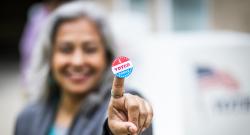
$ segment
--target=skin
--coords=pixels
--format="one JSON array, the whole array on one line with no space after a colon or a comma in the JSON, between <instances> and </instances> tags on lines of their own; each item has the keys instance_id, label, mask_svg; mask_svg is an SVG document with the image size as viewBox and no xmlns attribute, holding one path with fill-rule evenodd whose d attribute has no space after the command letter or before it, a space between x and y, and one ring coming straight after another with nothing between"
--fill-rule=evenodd
<instances>
[{"instance_id":1,"label":"skin","mask_svg":"<svg viewBox=\"0 0 250 135\"><path fill-rule=\"evenodd\" d=\"M62 91L62 97L59 104L58 112L56 116L56 124L63 127L70 127L73 119L77 112L82 101L89 93L97 88L103 74L107 67L107 63L104 46L102 42L101 37L94 23L90 19L81 17L76 19L69 20L64 22L58 27L53 44L53 53L51 63L52 74L60 86ZM116 78L115 76L113 84L113 93L119 96L119 98L111 97L108 109L108 121L110 129L114 135L138 134L147 128L150 124L152 119L153 113L151 105L143 99L137 96L129 94L123 95L124 87L124 79Z\"/></svg>"},{"instance_id":2,"label":"skin","mask_svg":"<svg viewBox=\"0 0 250 135\"><path fill-rule=\"evenodd\" d=\"M108 123L111 130L114 135L126 135L130 134L135 135L139 134L144 131L144 130L150 126L153 116L153 110L151 105L145 100L140 97L128 93L123 95L124 89L124 78L119 78L115 77L113 81L113 85L112 87L113 93L117 96L111 98L108 109Z\"/></svg>"}]
</instances>

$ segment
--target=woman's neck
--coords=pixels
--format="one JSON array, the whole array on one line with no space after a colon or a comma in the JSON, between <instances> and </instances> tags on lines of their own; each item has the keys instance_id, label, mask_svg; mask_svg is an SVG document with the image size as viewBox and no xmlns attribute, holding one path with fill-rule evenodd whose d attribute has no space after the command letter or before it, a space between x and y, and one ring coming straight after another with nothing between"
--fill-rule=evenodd
<instances>
[{"instance_id":1,"label":"woman's neck","mask_svg":"<svg viewBox=\"0 0 250 135\"><path fill-rule=\"evenodd\" d=\"M80 108L81 103L84 97L78 96L73 95L65 92L62 92L61 98L59 103L57 116L56 117L56 123L61 126L65 127L69 127L71 123L74 118L74 117Z\"/></svg>"},{"instance_id":2,"label":"woman's neck","mask_svg":"<svg viewBox=\"0 0 250 135\"><path fill-rule=\"evenodd\" d=\"M78 110L83 99L82 97L78 97L67 93L65 92L63 92L61 98L59 106L59 108L66 112L68 112L70 114L75 114Z\"/></svg>"}]
</instances>

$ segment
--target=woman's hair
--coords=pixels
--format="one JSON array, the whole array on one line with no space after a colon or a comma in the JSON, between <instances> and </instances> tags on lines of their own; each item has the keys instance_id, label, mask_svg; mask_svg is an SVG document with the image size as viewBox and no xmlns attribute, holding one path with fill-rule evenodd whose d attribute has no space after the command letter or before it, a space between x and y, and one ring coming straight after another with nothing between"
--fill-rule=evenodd
<instances>
[{"instance_id":1,"label":"woman's hair","mask_svg":"<svg viewBox=\"0 0 250 135\"><path fill-rule=\"evenodd\" d=\"M59 91L55 81L51 73L51 68L50 68L52 52L52 45L59 25L68 20L76 19L82 17L87 18L94 22L98 30L101 37L106 50L106 58L109 66L115 55L114 50L115 50L112 41L111 33L108 26L106 22L105 13L103 9L95 3L89 2L77 2L73 2L67 3L63 5L54 11L50 16L46 24L41 32L37 42L35 45L34 51L32 57L31 64L30 68L28 72L28 89L29 95L31 100L36 100L40 98L38 97L45 96L42 99L50 100L54 98L59 96ZM45 92L47 94L41 94Z\"/></svg>"}]
</instances>

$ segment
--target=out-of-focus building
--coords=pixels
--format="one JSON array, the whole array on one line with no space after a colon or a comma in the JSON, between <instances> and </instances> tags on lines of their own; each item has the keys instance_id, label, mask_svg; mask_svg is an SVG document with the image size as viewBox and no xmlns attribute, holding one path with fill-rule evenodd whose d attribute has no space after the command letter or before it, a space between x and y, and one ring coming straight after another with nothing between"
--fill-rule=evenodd
<instances>
[{"instance_id":1,"label":"out-of-focus building","mask_svg":"<svg viewBox=\"0 0 250 135\"><path fill-rule=\"evenodd\" d=\"M249 20L250 20L249 14L250 12L249 6L250 2L249 0L240 0L242 1L234 0L172 0L112 0L94 0L104 5L111 13L122 11L124 13L132 15L136 14L140 14L140 16L147 18L150 29L150 31L163 32L189 31L206 30L225 30L241 32L250 32Z\"/></svg>"}]
</instances>

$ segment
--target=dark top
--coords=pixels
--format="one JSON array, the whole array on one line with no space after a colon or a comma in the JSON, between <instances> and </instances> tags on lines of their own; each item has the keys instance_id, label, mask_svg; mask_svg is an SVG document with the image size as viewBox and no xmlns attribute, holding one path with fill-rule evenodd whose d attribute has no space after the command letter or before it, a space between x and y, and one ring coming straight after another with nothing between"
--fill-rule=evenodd
<instances>
[{"instance_id":1,"label":"dark top","mask_svg":"<svg viewBox=\"0 0 250 135\"><path fill-rule=\"evenodd\" d=\"M107 109L110 97L110 93L106 92L101 98L93 96L83 103L80 110L75 117L72 124L68 131L68 135L111 135L107 122ZM55 116L57 108L58 100L56 100L49 104L43 103L37 103L27 106L19 115L16 122L15 135L48 135L51 128L54 124ZM152 125L147 129L141 135L152 135ZM138 95L138 93L134 91L129 91L129 93Z\"/></svg>"}]
</instances>

